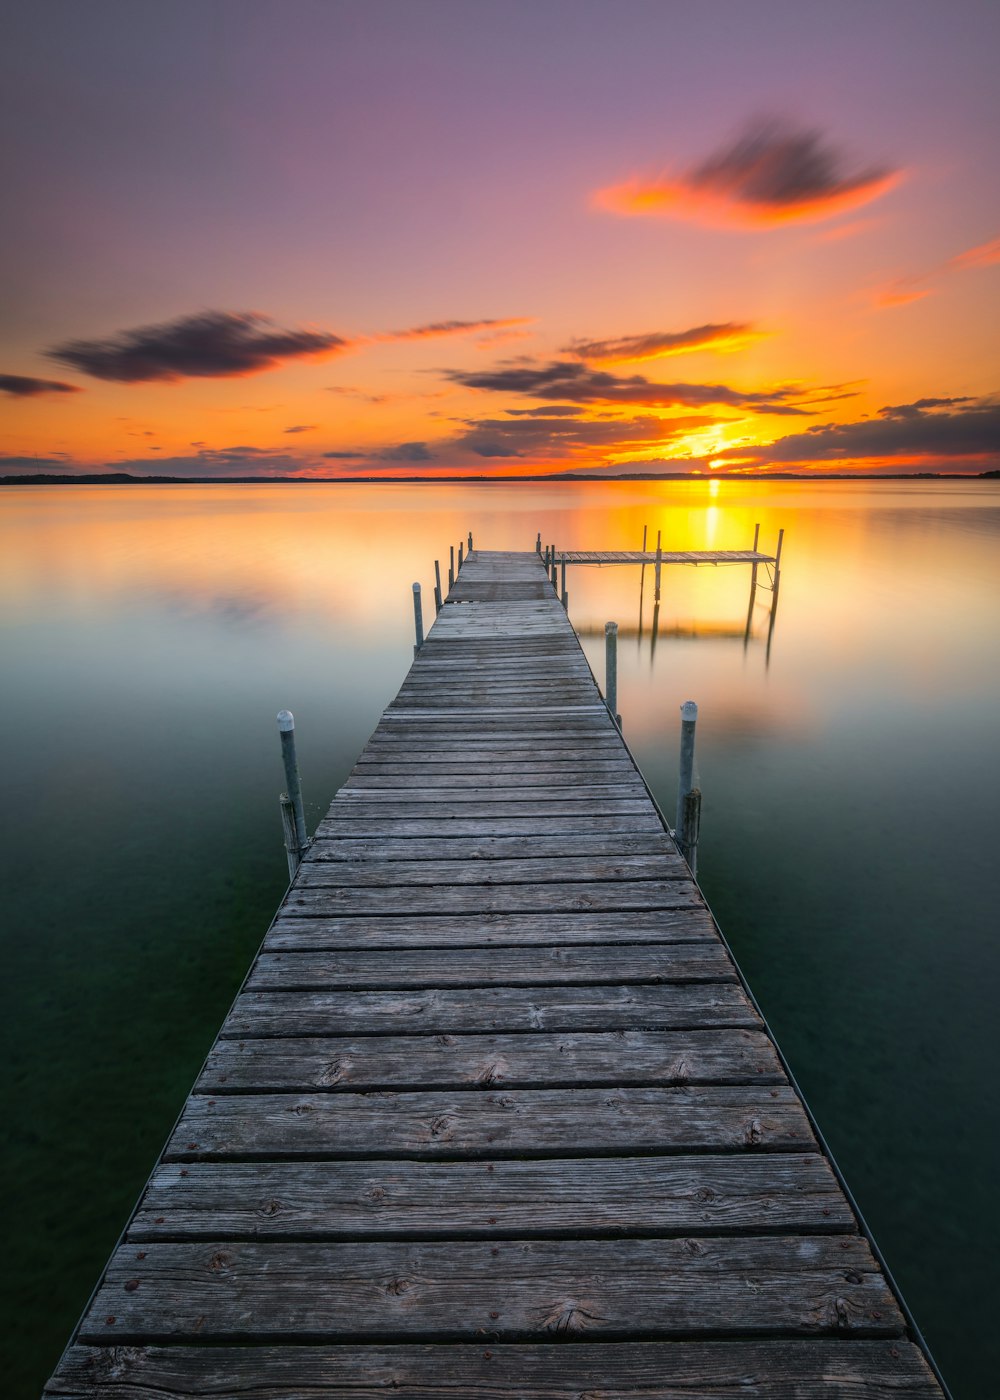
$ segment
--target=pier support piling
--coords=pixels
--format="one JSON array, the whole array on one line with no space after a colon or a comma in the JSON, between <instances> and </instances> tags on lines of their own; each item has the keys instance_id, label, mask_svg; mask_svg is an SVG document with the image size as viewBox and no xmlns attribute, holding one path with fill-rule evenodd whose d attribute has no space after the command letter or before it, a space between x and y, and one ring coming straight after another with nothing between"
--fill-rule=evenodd
<instances>
[{"instance_id":1,"label":"pier support piling","mask_svg":"<svg viewBox=\"0 0 1000 1400\"><path fill-rule=\"evenodd\" d=\"M565 556L561 562L561 600L564 610L568 612L567 572L567 566Z\"/></svg>"},{"instance_id":2,"label":"pier support piling","mask_svg":"<svg viewBox=\"0 0 1000 1400\"><path fill-rule=\"evenodd\" d=\"M605 702L614 722L620 729L621 723L617 705L617 654L618 624L614 621L607 621L605 628Z\"/></svg>"},{"instance_id":3,"label":"pier support piling","mask_svg":"<svg viewBox=\"0 0 1000 1400\"><path fill-rule=\"evenodd\" d=\"M442 595L441 582L440 561L434 560L435 582L434 591L435 611L436 615L440 613L443 604Z\"/></svg>"},{"instance_id":4,"label":"pier support piling","mask_svg":"<svg viewBox=\"0 0 1000 1400\"><path fill-rule=\"evenodd\" d=\"M686 831L687 797L694 787L694 771L695 737L698 707L694 701L685 701L681 707L681 731L679 773L676 815L676 839L683 855L687 856L687 836Z\"/></svg>"},{"instance_id":5,"label":"pier support piling","mask_svg":"<svg viewBox=\"0 0 1000 1400\"><path fill-rule=\"evenodd\" d=\"M414 655L418 653L424 644L424 637L421 596L421 585L415 581L412 586L415 630L415 640Z\"/></svg>"},{"instance_id":6,"label":"pier support piling","mask_svg":"<svg viewBox=\"0 0 1000 1400\"><path fill-rule=\"evenodd\" d=\"M310 844L305 823L304 810L296 751L294 715L288 710L281 710L277 716L286 781L286 796L291 805L293 815L296 846L296 864ZM284 818L284 802L282 808Z\"/></svg>"}]
</instances>

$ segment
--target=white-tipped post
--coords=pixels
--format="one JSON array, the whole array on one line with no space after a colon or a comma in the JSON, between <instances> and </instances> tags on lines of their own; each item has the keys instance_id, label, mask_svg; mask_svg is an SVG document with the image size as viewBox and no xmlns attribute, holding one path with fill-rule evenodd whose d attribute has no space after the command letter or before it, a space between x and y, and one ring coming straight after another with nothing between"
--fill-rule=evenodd
<instances>
[{"instance_id":1,"label":"white-tipped post","mask_svg":"<svg viewBox=\"0 0 1000 1400\"><path fill-rule=\"evenodd\" d=\"M305 822L303 802L296 753L294 716L289 710L282 710L277 716L286 781L287 797L292 806L298 860L308 847L309 843Z\"/></svg>"},{"instance_id":2,"label":"white-tipped post","mask_svg":"<svg viewBox=\"0 0 1000 1400\"><path fill-rule=\"evenodd\" d=\"M415 581L412 586L415 629L415 654L421 649L424 641L421 594L421 585Z\"/></svg>"},{"instance_id":3,"label":"white-tipped post","mask_svg":"<svg viewBox=\"0 0 1000 1400\"><path fill-rule=\"evenodd\" d=\"M679 775L676 815L676 839L682 854L687 855L686 819L686 798L694 787L695 734L698 710L697 704L692 701L685 701L681 707L681 729Z\"/></svg>"},{"instance_id":4,"label":"white-tipped post","mask_svg":"<svg viewBox=\"0 0 1000 1400\"><path fill-rule=\"evenodd\" d=\"M610 620L605 627L605 658L606 662L605 685L605 702L615 724L620 727L620 719L617 706L617 655L618 623Z\"/></svg>"}]
</instances>

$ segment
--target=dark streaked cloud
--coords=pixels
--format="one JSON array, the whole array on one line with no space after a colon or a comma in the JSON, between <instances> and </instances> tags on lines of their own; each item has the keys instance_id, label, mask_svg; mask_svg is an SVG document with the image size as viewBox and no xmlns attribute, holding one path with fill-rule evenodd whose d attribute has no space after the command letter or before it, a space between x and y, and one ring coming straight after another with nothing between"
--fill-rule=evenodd
<instances>
[{"instance_id":1,"label":"dark streaked cloud","mask_svg":"<svg viewBox=\"0 0 1000 1400\"><path fill-rule=\"evenodd\" d=\"M719 350L734 349L760 337L761 333L748 323L731 322L718 324L708 324L677 332L657 332L599 340L576 339L563 348L561 353L572 354L584 360L614 363L645 360L704 350Z\"/></svg>"},{"instance_id":2,"label":"dark streaked cloud","mask_svg":"<svg viewBox=\"0 0 1000 1400\"><path fill-rule=\"evenodd\" d=\"M332 333L308 329L286 329L276 326L270 318L255 312L240 313L208 310L164 323L133 328L104 338L69 341L47 350L47 356L98 379L127 383L160 381L173 382L187 378L240 377L275 368L288 360L328 356L349 347L349 341Z\"/></svg>"},{"instance_id":3,"label":"dark streaked cloud","mask_svg":"<svg viewBox=\"0 0 1000 1400\"><path fill-rule=\"evenodd\" d=\"M754 121L735 140L688 169L643 175L597 192L595 203L617 214L686 218L705 223L757 227L827 218L869 202L898 183L902 172L883 165L852 168L822 133L773 118Z\"/></svg>"},{"instance_id":4,"label":"dark streaked cloud","mask_svg":"<svg viewBox=\"0 0 1000 1400\"><path fill-rule=\"evenodd\" d=\"M12 374L0 374L0 391L14 397L26 398L50 394L67 394L81 392L79 387L65 382Z\"/></svg>"},{"instance_id":5,"label":"dark streaked cloud","mask_svg":"<svg viewBox=\"0 0 1000 1400\"><path fill-rule=\"evenodd\" d=\"M322 458L326 459L341 460L362 460L368 455L362 452L340 451L328 451L320 454Z\"/></svg>"},{"instance_id":6,"label":"dark streaked cloud","mask_svg":"<svg viewBox=\"0 0 1000 1400\"><path fill-rule=\"evenodd\" d=\"M922 461L947 463L967 458L1000 460L1000 399L973 400L962 398L925 398L909 404L886 406L873 418L845 424L816 425L804 432L788 435L769 445L747 449L731 448L717 456L751 459L757 465L778 464L829 465L903 457Z\"/></svg>"},{"instance_id":7,"label":"dark streaked cloud","mask_svg":"<svg viewBox=\"0 0 1000 1400\"><path fill-rule=\"evenodd\" d=\"M303 425L292 425L283 429L284 434L298 434L317 430L318 425L312 424L307 424Z\"/></svg>"},{"instance_id":8,"label":"dark streaked cloud","mask_svg":"<svg viewBox=\"0 0 1000 1400\"><path fill-rule=\"evenodd\" d=\"M701 407L711 405L746 408L769 414L805 415L808 410L798 405L804 391L794 386L780 386L766 391L744 392L722 385L678 383L668 384L654 383L641 375L619 376L572 361L554 361L547 364L522 363L485 371L445 370L451 381L470 388L585 404L622 404L652 407Z\"/></svg>"},{"instance_id":9,"label":"dark streaked cloud","mask_svg":"<svg viewBox=\"0 0 1000 1400\"><path fill-rule=\"evenodd\" d=\"M468 321L460 320L448 320L429 323L410 328L385 333L376 338L383 340L422 340L486 332L495 333L533 323L534 318L522 317L494 318Z\"/></svg>"},{"instance_id":10,"label":"dark streaked cloud","mask_svg":"<svg viewBox=\"0 0 1000 1400\"><path fill-rule=\"evenodd\" d=\"M392 462L425 462L434 460L434 454L423 441L411 441L401 443L387 448L376 454L380 460Z\"/></svg>"},{"instance_id":11,"label":"dark streaked cloud","mask_svg":"<svg viewBox=\"0 0 1000 1400\"><path fill-rule=\"evenodd\" d=\"M664 420L654 415L639 415L629 418L616 416L612 419L553 418L467 419L467 429L449 442L450 449L466 450L484 458L503 458L562 459L591 450L623 451L655 443L660 444L717 421L713 416L689 416Z\"/></svg>"}]
</instances>

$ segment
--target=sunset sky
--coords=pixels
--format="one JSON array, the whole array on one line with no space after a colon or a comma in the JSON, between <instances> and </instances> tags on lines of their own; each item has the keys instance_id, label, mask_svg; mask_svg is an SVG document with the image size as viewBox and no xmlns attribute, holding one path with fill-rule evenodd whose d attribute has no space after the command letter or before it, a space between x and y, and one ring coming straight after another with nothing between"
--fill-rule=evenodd
<instances>
[{"instance_id":1,"label":"sunset sky","mask_svg":"<svg viewBox=\"0 0 1000 1400\"><path fill-rule=\"evenodd\" d=\"M998 178L1000 4L981 0L339 0L6 0L0 65L3 159L0 472L122 470L183 476L526 474L542 472L839 470L977 472L1000 467L1000 182Z\"/></svg>"}]
</instances>

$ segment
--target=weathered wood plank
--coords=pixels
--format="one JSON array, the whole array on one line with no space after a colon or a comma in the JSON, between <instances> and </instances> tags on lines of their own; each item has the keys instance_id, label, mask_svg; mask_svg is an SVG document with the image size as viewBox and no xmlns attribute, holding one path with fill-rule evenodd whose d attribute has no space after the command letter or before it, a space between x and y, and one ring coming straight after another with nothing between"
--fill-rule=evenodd
<instances>
[{"instance_id":1,"label":"weathered wood plank","mask_svg":"<svg viewBox=\"0 0 1000 1400\"><path fill-rule=\"evenodd\" d=\"M637 776L603 784L582 784L562 785L555 782L529 787L519 784L468 787L454 783L439 789L431 783L401 777L397 780L389 780L384 788L375 784L375 780L349 780L334 799L331 810L357 802L372 804L420 802L426 804L441 802L451 805L501 802L506 805L531 804L545 808L567 802L600 810L608 803L635 801L650 804L645 786ZM545 826L540 817L538 825Z\"/></svg>"},{"instance_id":2,"label":"weathered wood plank","mask_svg":"<svg viewBox=\"0 0 1000 1400\"><path fill-rule=\"evenodd\" d=\"M721 943L699 944L587 945L566 947L470 948L457 959L453 950L265 951L259 954L246 984L246 991L391 988L478 987L497 985L611 984L672 983L737 980L735 970Z\"/></svg>"},{"instance_id":3,"label":"weathered wood plank","mask_svg":"<svg viewBox=\"0 0 1000 1400\"><path fill-rule=\"evenodd\" d=\"M787 1082L770 1039L763 1032L730 1029L671 1032L637 1031L547 1034L337 1037L217 1040L197 1083L197 1091L207 1095L250 1090L259 1093L279 1091L468 1088L503 1086L519 1088L688 1085L783 1084Z\"/></svg>"},{"instance_id":4,"label":"weathered wood plank","mask_svg":"<svg viewBox=\"0 0 1000 1400\"><path fill-rule=\"evenodd\" d=\"M352 1093L191 1096L165 1152L163 1161L185 1161L211 1158L469 1156L484 1158L712 1151L793 1151L815 1146L809 1123L793 1091L787 1087L712 1086L693 1088L572 1088L563 1090L447 1091Z\"/></svg>"},{"instance_id":5,"label":"weathered wood plank","mask_svg":"<svg viewBox=\"0 0 1000 1400\"><path fill-rule=\"evenodd\" d=\"M46 1392L47 1400L79 1400L100 1395L105 1400L169 1400L182 1397L210 1400L239 1395L261 1400L382 1400L389 1393L398 1400L621 1400L639 1396L644 1400L719 1400L727 1395L745 1400L827 1400L850 1396L852 1400L940 1400L941 1393L917 1347L902 1338L873 1340L839 1337L823 1340L733 1340L571 1345L549 1344L494 1346L480 1337L475 1345L373 1346L75 1346L66 1354Z\"/></svg>"},{"instance_id":6,"label":"weathered wood plank","mask_svg":"<svg viewBox=\"0 0 1000 1400\"><path fill-rule=\"evenodd\" d=\"M125 1246L115 1254L81 1329L81 1340L107 1339L110 1325L116 1337L147 1339L335 1339L406 1337L469 1340L481 1333L516 1340L565 1335L646 1338L709 1335L714 1333L897 1336L903 1332L903 1318L863 1239L846 1235L805 1237L500 1242L292 1244L217 1242Z\"/></svg>"},{"instance_id":7,"label":"weathered wood plank","mask_svg":"<svg viewBox=\"0 0 1000 1400\"><path fill-rule=\"evenodd\" d=\"M470 814L463 809L455 811L440 803L415 814L409 813L410 804L403 804L403 811L381 807L375 811L338 808L335 814L329 813L317 828L317 839L333 839L345 834L366 840L383 834L387 837L430 836L436 839L454 837L530 836L538 832L539 817L521 805L496 812L497 803ZM606 834L614 838L641 833L663 833L663 823L650 805L637 802L628 804L625 814L604 812L601 816L586 814L586 804L581 804L581 812L567 813L565 804L545 816L546 837L582 834Z\"/></svg>"},{"instance_id":8,"label":"weathered wood plank","mask_svg":"<svg viewBox=\"0 0 1000 1400\"><path fill-rule=\"evenodd\" d=\"M608 942L619 938L624 942L686 942L718 939L714 924L699 894L690 883L677 882L672 905L651 911L514 914L479 914L462 917L419 915L325 917L312 915L292 903L286 905L266 938L267 950L314 948L374 948L511 946L560 943L568 945Z\"/></svg>"},{"instance_id":9,"label":"weathered wood plank","mask_svg":"<svg viewBox=\"0 0 1000 1400\"><path fill-rule=\"evenodd\" d=\"M305 863L296 882L299 889L434 886L535 885L551 883L643 882L690 878L690 870L683 858L674 852L664 851L654 855L531 857L516 859L496 858L399 860L316 860Z\"/></svg>"},{"instance_id":10,"label":"weathered wood plank","mask_svg":"<svg viewBox=\"0 0 1000 1400\"><path fill-rule=\"evenodd\" d=\"M373 837L353 839L350 827L342 827L343 835L316 837L305 856L306 862L377 861L381 862L434 860L483 861L522 859L604 857L673 855L676 849L665 832L610 834L536 834L506 838L453 836L434 839L415 837L405 839Z\"/></svg>"},{"instance_id":11,"label":"weathered wood plank","mask_svg":"<svg viewBox=\"0 0 1000 1400\"><path fill-rule=\"evenodd\" d=\"M483 1162L193 1163L160 1165L149 1182L127 1236L130 1241L193 1239L383 1239L533 1237L660 1236L744 1232L753 1234L854 1232L857 1224L827 1163L818 1155L772 1153L746 1159L733 1156L610 1158Z\"/></svg>"},{"instance_id":12,"label":"weathered wood plank","mask_svg":"<svg viewBox=\"0 0 1000 1400\"><path fill-rule=\"evenodd\" d=\"M227 1038L251 1036L301 1036L352 1033L434 1034L496 1031L722 1028L729 1027L758 1028L759 1019L738 982L645 985L604 985L492 986L480 990L437 988L411 992L397 991L245 992L238 997L220 1033Z\"/></svg>"},{"instance_id":13,"label":"weathered wood plank","mask_svg":"<svg viewBox=\"0 0 1000 1400\"><path fill-rule=\"evenodd\" d=\"M568 912L594 910L638 910L671 907L671 880L545 883L494 885L487 884L414 886L403 900L393 888L315 888L304 878L294 886L284 908L330 916L338 914L430 914L506 912ZM690 882L678 873L676 883L687 886Z\"/></svg>"},{"instance_id":14,"label":"weathered wood plank","mask_svg":"<svg viewBox=\"0 0 1000 1400\"><path fill-rule=\"evenodd\" d=\"M465 788L482 788L487 782L491 789L537 787L560 788L589 787L604 785L632 785L645 794L645 787L632 765L623 761L613 763L539 764L531 771L525 766L505 772L497 765L486 763L460 771L454 762L449 767L457 771L439 771L433 768L393 764L357 765L344 784L347 791L389 788L443 788L453 793Z\"/></svg>"}]
</instances>

